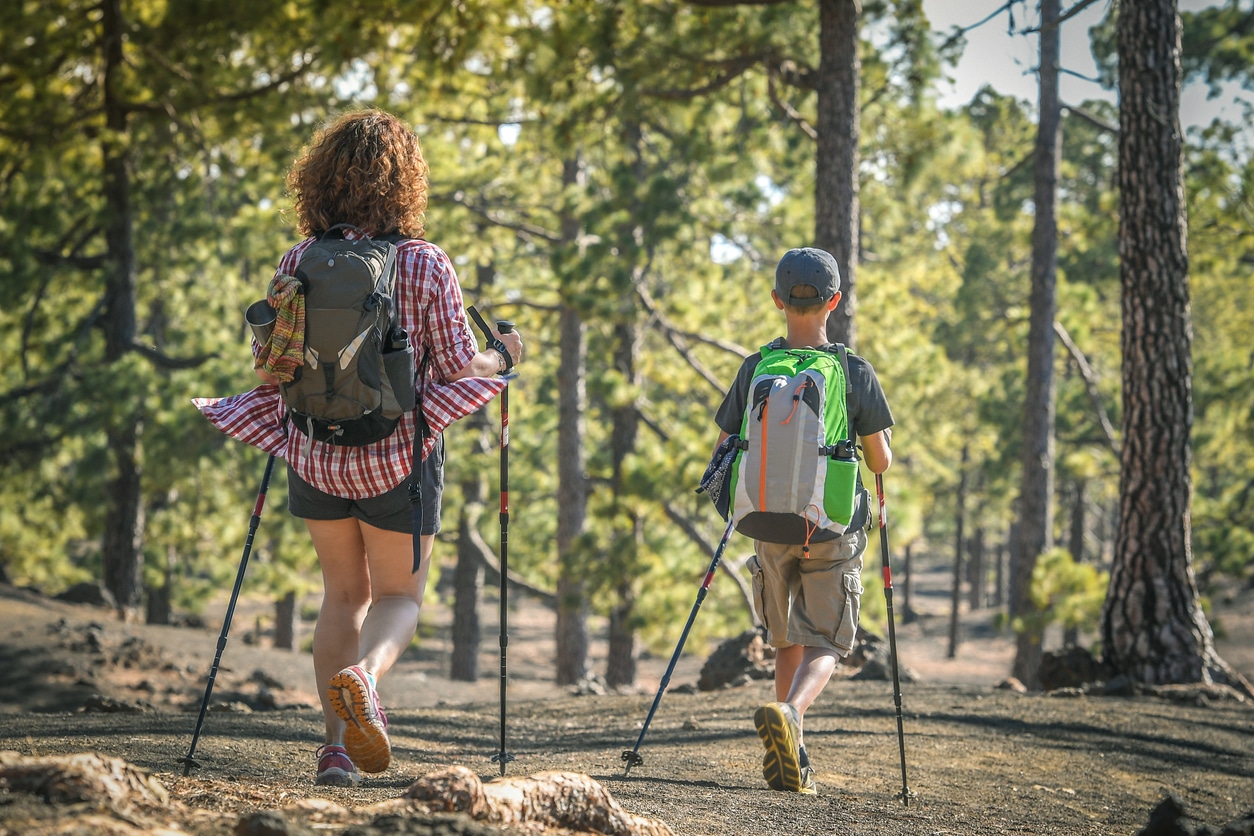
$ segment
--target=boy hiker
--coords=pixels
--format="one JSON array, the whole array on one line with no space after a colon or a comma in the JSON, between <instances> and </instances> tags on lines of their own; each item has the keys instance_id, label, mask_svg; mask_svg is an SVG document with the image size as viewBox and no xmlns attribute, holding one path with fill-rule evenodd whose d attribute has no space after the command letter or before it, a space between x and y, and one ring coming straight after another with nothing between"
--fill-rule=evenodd
<instances>
[{"instance_id":1,"label":"boy hiker","mask_svg":"<svg viewBox=\"0 0 1254 836\"><path fill-rule=\"evenodd\" d=\"M870 522L869 497L858 476L848 440L857 437L865 465L874 473L883 473L892 462L889 440L894 418L870 363L827 342L826 321L841 299L838 265L829 253L812 247L787 251L777 266L772 300L785 317L786 334L763 348L768 357L819 357L835 380L829 413L835 408L840 442L823 449L822 456L845 460L848 488L852 490L852 510L842 522L839 511L829 520L825 514L827 500L811 500L800 514L753 514L755 525L737 524L737 529L754 537L755 555L751 560L758 612L768 632L768 643L776 649L775 701L758 708L753 719L765 747L763 774L771 789L812 794L817 791L802 734L803 716L827 685L839 658L853 650L860 606L862 558ZM760 462L742 441L740 484L735 500L739 519L744 492L767 491L766 437L769 432L781 433L797 411L797 403L814 398L803 390L811 384L803 374L774 376L776 386L792 389L791 406L767 400L770 384L763 384L763 351L746 358L716 415L720 446L729 436L761 434ZM821 348L848 363L833 364L818 352L790 351ZM839 393L845 395L847 414L841 421ZM792 360L805 366L811 359Z\"/></svg>"}]
</instances>

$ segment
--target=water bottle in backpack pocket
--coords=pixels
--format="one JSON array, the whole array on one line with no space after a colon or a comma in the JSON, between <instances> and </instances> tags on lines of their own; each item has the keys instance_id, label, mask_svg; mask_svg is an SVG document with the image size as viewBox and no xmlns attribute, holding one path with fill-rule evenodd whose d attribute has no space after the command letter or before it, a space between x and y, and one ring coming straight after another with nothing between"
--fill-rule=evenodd
<instances>
[{"instance_id":1,"label":"water bottle in backpack pocket","mask_svg":"<svg viewBox=\"0 0 1254 836\"><path fill-rule=\"evenodd\" d=\"M385 374L383 399L385 412L398 410L403 413L414 409L416 405L416 374L415 351L410 342L408 333L402 327L394 326L388 336L382 357Z\"/></svg>"},{"instance_id":2,"label":"water bottle in backpack pocket","mask_svg":"<svg viewBox=\"0 0 1254 836\"><path fill-rule=\"evenodd\" d=\"M245 319L254 340L260 345L265 345L269 340L274 329L278 314L267 299L261 299L251 304L246 310Z\"/></svg>"}]
</instances>

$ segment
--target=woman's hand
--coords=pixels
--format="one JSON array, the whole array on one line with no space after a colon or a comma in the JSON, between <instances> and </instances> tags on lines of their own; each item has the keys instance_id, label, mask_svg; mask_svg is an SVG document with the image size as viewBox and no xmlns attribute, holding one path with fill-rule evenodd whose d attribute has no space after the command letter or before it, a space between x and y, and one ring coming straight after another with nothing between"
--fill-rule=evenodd
<instances>
[{"instance_id":1,"label":"woman's hand","mask_svg":"<svg viewBox=\"0 0 1254 836\"><path fill-rule=\"evenodd\" d=\"M516 365L521 361L522 355L522 343L520 335L516 330L512 330L506 333L501 333L495 329L492 329L492 335L503 343L509 353L512 360L512 365Z\"/></svg>"}]
</instances>

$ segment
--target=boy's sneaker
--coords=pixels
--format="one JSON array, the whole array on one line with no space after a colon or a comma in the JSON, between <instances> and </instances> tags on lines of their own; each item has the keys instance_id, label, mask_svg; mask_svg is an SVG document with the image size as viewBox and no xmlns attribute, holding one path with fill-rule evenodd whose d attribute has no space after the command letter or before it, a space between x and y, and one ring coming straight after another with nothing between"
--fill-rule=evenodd
<instances>
[{"instance_id":1,"label":"boy's sneaker","mask_svg":"<svg viewBox=\"0 0 1254 836\"><path fill-rule=\"evenodd\" d=\"M315 756L318 760L315 784L325 786L354 787L361 782L361 776L343 746L335 744L324 744L316 749Z\"/></svg>"},{"instance_id":2,"label":"boy's sneaker","mask_svg":"<svg viewBox=\"0 0 1254 836\"><path fill-rule=\"evenodd\" d=\"M360 666L351 666L342 670L330 679L328 690L329 701L338 716L346 722L344 747L352 761L362 772L372 774L384 772L390 763L391 752L387 729L387 719L379 703L377 695L370 686L367 674Z\"/></svg>"},{"instance_id":3,"label":"boy's sneaker","mask_svg":"<svg viewBox=\"0 0 1254 836\"><path fill-rule=\"evenodd\" d=\"M776 790L812 794L816 793L812 770L808 765L804 768L800 765L798 740L800 736L799 716L795 708L788 703L774 702L760 707L755 713L753 721L766 750L763 760L763 775L769 786Z\"/></svg>"}]
</instances>

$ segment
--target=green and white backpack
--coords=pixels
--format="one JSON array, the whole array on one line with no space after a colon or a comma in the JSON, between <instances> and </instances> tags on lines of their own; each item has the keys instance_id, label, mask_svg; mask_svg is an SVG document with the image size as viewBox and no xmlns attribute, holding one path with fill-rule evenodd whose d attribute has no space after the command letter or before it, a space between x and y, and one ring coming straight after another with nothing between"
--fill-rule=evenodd
<instances>
[{"instance_id":1,"label":"green and white backpack","mask_svg":"<svg viewBox=\"0 0 1254 836\"><path fill-rule=\"evenodd\" d=\"M858 462L854 437L848 414L848 397L851 392L846 347L837 344L825 349L790 349L772 343L763 347L751 384L731 479L732 513L736 530L747 536L768 542L802 544L834 539L845 531L853 517L858 480Z\"/></svg>"}]
</instances>

